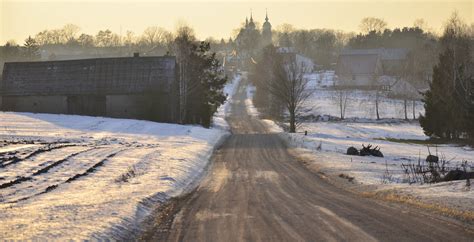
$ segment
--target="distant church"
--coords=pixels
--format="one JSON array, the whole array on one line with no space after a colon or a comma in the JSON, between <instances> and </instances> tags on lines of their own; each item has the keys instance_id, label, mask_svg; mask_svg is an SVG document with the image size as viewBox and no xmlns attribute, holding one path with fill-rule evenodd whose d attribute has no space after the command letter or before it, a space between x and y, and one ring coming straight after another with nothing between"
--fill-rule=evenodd
<instances>
[{"instance_id":1,"label":"distant church","mask_svg":"<svg viewBox=\"0 0 474 242\"><path fill-rule=\"evenodd\" d=\"M266 13L265 21L262 26L262 31L260 32L256 27L253 16L251 12L250 19L246 18L244 27L240 29L239 33L236 38L236 42L240 49L252 52L252 50L257 48L261 46L265 46L272 43L272 26L270 22L269 23L268 13Z\"/></svg>"},{"instance_id":2,"label":"distant church","mask_svg":"<svg viewBox=\"0 0 474 242\"><path fill-rule=\"evenodd\" d=\"M234 41L235 45L235 50L233 47L232 51L225 56L223 64L226 68L226 70L231 71L241 68L247 69L251 65L255 63L254 58L258 55L258 51L264 47L272 43L272 26L269 21L268 14L266 12L265 21L262 26L261 31L257 28L251 12L250 17L245 19L245 24L240 30Z\"/></svg>"},{"instance_id":3,"label":"distant church","mask_svg":"<svg viewBox=\"0 0 474 242\"><path fill-rule=\"evenodd\" d=\"M268 14L269 13L266 13L265 22L263 23L262 30L262 43L265 45L271 44L272 42L272 26L269 21Z\"/></svg>"}]
</instances>

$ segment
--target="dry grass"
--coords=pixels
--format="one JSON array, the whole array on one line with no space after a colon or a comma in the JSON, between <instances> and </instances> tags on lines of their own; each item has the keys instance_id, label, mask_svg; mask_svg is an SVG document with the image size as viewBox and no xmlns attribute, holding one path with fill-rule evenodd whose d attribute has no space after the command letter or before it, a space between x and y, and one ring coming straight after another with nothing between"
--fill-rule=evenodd
<instances>
[{"instance_id":1,"label":"dry grass","mask_svg":"<svg viewBox=\"0 0 474 242\"><path fill-rule=\"evenodd\" d=\"M367 192L361 194L366 197L378 199L385 201L391 202L395 202L409 205L418 208L434 212L450 217L461 220L470 224L474 224L474 212L470 211L463 211L451 208L438 204L424 202L412 196L408 195L404 195L398 194L394 191L388 190L389 191Z\"/></svg>"}]
</instances>

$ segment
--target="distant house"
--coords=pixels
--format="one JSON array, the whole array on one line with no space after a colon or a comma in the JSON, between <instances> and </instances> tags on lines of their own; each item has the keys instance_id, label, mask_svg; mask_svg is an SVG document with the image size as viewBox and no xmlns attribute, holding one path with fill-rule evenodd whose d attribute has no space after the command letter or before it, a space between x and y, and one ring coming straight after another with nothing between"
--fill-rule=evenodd
<instances>
[{"instance_id":1,"label":"distant house","mask_svg":"<svg viewBox=\"0 0 474 242\"><path fill-rule=\"evenodd\" d=\"M405 49L385 49L363 49L345 50L339 55L335 71L338 83L344 83L345 85L358 86L369 86L378 84L378 78L381 76L399 76L402 74L403 68L407 59L408 51Z\"/></svg>"},{"instance_id":2,"label":"distant house","mask_svg":"<svg viewBox=\"0 0 474 242\"><path fill-rule=\"evenodd\" d=\"M5 63L2 79L0 83L1 111L8 111L87 115L94 116L105 116L123 118L145 119L168 122L176 122L178 102L176 75L175 73L176 63L175 57L137 57L103 58L59 61L19 62Z\"/></svg>"},{"instance_id":3,"label":"distant house","mask_svg":"<svg viewBox=\"0 0 474 242\"><path fill-rule=\"evenodd\" d=\"M405 80L400 78L396 78L388 76L382 76L378 81L378 85L382 87L384 89L382 90L390 91L389 95L395 98L405 98L417 100L421 99L422 97L420 93L420 89L416 87L409 82Z\"/></svg>"},{"instance_id":4,"label":"distant house","mask_svg":"<svg viewBox=\"0 0 474 242\"><path fill-rule=\"evenodd\" d=\"M285 58L289 60L295 60L298 65L299 66L303 66L306 70L306 72L312 72L316 70L317 66L312 59L302 55L298 53L297 52L293 47L277 47L277 52Z\"/></svg>"}]
</instances>

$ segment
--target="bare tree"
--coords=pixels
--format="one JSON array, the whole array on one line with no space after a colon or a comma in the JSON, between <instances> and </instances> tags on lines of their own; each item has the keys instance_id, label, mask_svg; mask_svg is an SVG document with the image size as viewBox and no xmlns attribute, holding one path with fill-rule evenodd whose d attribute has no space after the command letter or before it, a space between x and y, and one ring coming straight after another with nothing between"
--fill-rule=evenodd
<instances>
[{"instance_id":1,"label":"bare tree","mask_svg":"<svg viewBox=\"0 0 474 242\"><path fill-rule=\"evenodd\" d=\"M383 86L381 85L376 84L374 87L374 92L375 92L373 96L374 97L374 101L376 114L376 119L379 120L380 120L380 112L379 114L380 101L382 97L383 90Z\"/></svg>"},{"instance_id":2,"label":"bare tree","mask_svg":"<svg viewBox=\"0 0 474 242\"><path fill-rule=\"evenodd\" d=\"M49 30L50 34L51 43L54 44L62 44L66 42L66 40L64 36L64 32L60 29L54 29L50 31Z\"/></svg>"},{"instance_id":3,"label":"bare tree","mask_svg":"<svg viewBox=\"0 0 474 242\"><path fill-rule=\"evenodd\" d=\"M92 47L94 44L94 37L91 35L86 34L82 33L78 38L77 41L80 46L87 47Z\"/></svg>"},{"instance_id":4,"label":"bare tree","mask_svg":"<svg viewBox=\"0 0 474 242\"><path fill-rule=\"evenodd\" d=\"M108 30L102 31L102 30L98 32L95 38L96 44L97 46L102 47L113 47L120 46L121 44L121 40L120 36L107 29Z\"/></svg>"},{"instance_id":5,"label":"bare tree","mask_svg":"<svg viewBox=\"0 0 474 242\"><path fill-rule=\"evenodd\" d=\"M175 38L173 34L171 32L167 31L168 32L165 32L162 39L162 43L166 49L168 53L168 54L172 52L174 42Z\"/></svg>"},{"instance_id":6,"label":"bare tree","mask_svg":"<svg viewBox=\"0 0 474 242\"><path fill-rule=\"evenodd\" d=\"M192 44L195 40L194 32L192 28L186 25L182 25L177 27L176 33L176 37L174 41L173 48L170 50L176 55L176 59L178 66L179 94L179 117L180 123L184 123L186 120L186 115L187 99L189 92L191 88L190 84L191 82L190 64L191 48Z\"/></svg>"},{"instance_id":7,"label":"bare tree","mask_svg":"<svg viewBox=\"0 0 474 242\"><path fill-rule=\"evenodd\" d=\"M45 45L52 44L51 34L47 29L36 34L35 38L40 46Z\"/></svg>"},{"instance_id":8,"label":"bare tree","mask_svg":"<svg viewBox=\"0 0 474 242\"><path fill-rule=\"evenodd\" d=\"M151 26L151 27L146 28L142 35L142 40L144 44L153 47L160 45L163 41L163 39L167 32L164 28L155 26Z\"/></svg>"},{"instance_id":9,"label":"bare tree","mask_svg":"<svg viewBox=\"0 0 474 242\"><path fill-rule=\"evenodd\" d=\"M78 33L79 33L80 29L81 28L76 25L72 24L67 24L61 29L65 42L69 42L73 41Z\"/></svg>"},{"instance_id":10,"label":"bare tree","mask_svg":"<svg viewBox=\"0 0 474 242\"><path fill-rule=\"evenodd\" d=\"M418 28L424 30L424 31L429 30L429 28L427 22L422 18L418 18L420 19L416 19L413 24L413 27Z\"/></svg>"},{"instance_id":11,"label":"bare tree","mask_svg":"<svg viewBox=\"0 0 474 242\"><path fill-rule=\"evenodd\" d=\"M379 87L377 87L375 95L375 104L376 114L377 120L380 120L379 107L381 88Z\"/></svg>"},{"instance_id":12,"label":"bare tree","mask_svg":"<svg viewBox=\"0 0 474 242\"><path fill-rule=\"evenodd\" d=\"M123 39L123 41L124 45L129 47L133 45L134 43L135 45L135 34L131 31L127 30L125 35Z\"/></svg>"},{"instance_id":13,"label":"bare tree","mask_svg":"<svg viewBox=\"0 0 474 242\"><path fill-rule=\"evenodd\" d=\"M382 32L387 26L387 24L383 19L371 17L366 17L362 19L359 27L362 32L365 33L369 33L373 31L378 32Z\"/></svg>"},{"instance_id":14,"label":"bare tree","mask_svg":"<svg viewBox=\"0 0 474 242\"><path fill-rule=\"evenodd\" d=\"M290 132L292 133L296 132L297 117L303 104L314 91L309 89L308 86L309 79L304 77L304 74L307 73L307 69L303 63L298 63L296 58L290 58L285 60L282 58L274 62L273 70L274 76L273 80L268 80L267 86L270 93L276 97L283 101L289 114Z\"/></svg>"},{"instance_id":15,"label":"bare tree","mask_svg":"<svg viewBox=\"0 0 474 242\"><path fill-rule=\"evenodd\" d=\"M408 105L409 101L411 101L413 106L412 105L413 111L413 119L416 119L416 115L415 111L416 105L416 100L420 100L421 98L420 94L418 92L415 87L410 84L409 82L405 81L407 79L400 79L402 80L398 81L397 85L391 89L390 94L391 95L396 98L399 99L403 100L404 118L406 120L408 120Z\"/></svg>"},{"instance_id":16,"label":"bare tree","mask_svg":"<svg viewBox=\"0 0 474 242\"><path fill-rule=\"evenodd\" d=\"M341 83L340 83L335 87L334 96L334 100L336 104L337 104L339 108L340 118L343 119L345 118L345 115L348 104L348 100L350 95L351 90L348 88L345 82Z\"/></svg>"}]
</instances>

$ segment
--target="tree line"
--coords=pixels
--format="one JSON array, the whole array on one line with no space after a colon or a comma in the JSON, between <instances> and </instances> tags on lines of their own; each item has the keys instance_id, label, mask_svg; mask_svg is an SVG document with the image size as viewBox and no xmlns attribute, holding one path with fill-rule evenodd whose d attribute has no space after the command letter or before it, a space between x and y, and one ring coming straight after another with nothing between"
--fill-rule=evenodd
<instances>
[{"instance_id":1,"label":"tree line","mask_svg":"<svg viewBox=\"0 0 474 242\"><path fill-rule=\"evenodd\" d=\"M122 35L114 32L108 29L98 31L95 35L80 32L80 27L73 24L66 24L61 28L48 30L48 29L38 32L36 35L28 37L34 39L39 46L56 45L62 45L72 47L80 46L85 47L114 47L140 45L145 46L163 46L173 41L173 36L172 32L158 26L151 26L146 28L140 35L128 30ZM19 45L10 39L6 44L15 45Z\"/></svg>"}]
</instances>

